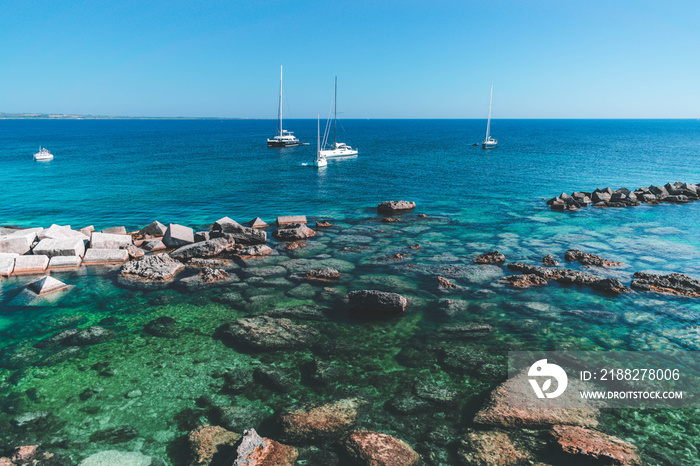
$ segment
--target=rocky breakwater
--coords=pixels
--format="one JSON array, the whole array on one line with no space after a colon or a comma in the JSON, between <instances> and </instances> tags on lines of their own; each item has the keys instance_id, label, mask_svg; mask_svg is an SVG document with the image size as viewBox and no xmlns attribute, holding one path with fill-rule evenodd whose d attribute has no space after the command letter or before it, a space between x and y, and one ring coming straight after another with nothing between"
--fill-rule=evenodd
<instances>
[{"instance_id":1,"label":"rocky breakwater","mask_svg":"<svg viewBox=\"0 0 700 466\"><path fill-rule=\"evenodd\" d=\"M521 288L546 285L550 279L561 284L574 285L583 285L588 286L599 291L616 294L629 291L629 288L621 283L618 279L610 277L606 278L584 272L568 269L563 269L551 268L520 263L509 263L507 267L511 270L521 272L521 275L509 276L502 278L514 287Z\"/></svg>"},{"instance_id":2,"label":"rocky breakwater","mask_svg":"<svg viewBox=\"0 0 700 466\"><path fill-rule=\"evenodd\" d=\"M598 207L622 207L637 206L641 203L656 204L663 202L674 203L685 203L700 199L700 188L699 184L682 183L677 181L660 187L653 185L636 189L632 191L624 187L614 190L610 188L597 189L591 192L575 192L570 195L563 193L547 201L552 210L565 211L565 210L574 211L590 205Z\"/></svg>"}]
</instances>

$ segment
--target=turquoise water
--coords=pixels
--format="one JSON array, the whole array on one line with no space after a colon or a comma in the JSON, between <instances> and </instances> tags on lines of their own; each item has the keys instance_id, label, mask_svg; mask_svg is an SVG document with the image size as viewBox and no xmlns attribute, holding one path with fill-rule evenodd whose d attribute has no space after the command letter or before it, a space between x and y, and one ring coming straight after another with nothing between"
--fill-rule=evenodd
<instances>
[{"instance_id":1,"label":"turquoise water","mask_svg":"<svg viewBox=\"0 0 700 466\"><path fill-rule=\"evenodd\" d=\"M300 214L329 220L335 225L307 241L307 247L287 252L271 239L270 243L280 254L229 268L240 282L196 292L178 285L151 291L126 289L116 281L117 271L94 268L54 275L75 287L66 292L33 302L20 294L31 276L0 280L0 388L4 396L0 421L0 450L34 440L77 461L102 449L138 450L173 464L185 463L181 437L200 422L215 422L208 405L252 407L268 420L279 410L299 400L331 399L357 392L372 402L362 426L401 437L418 448L430 430L444 424L455 440L498 380L498 375L454 372L439 361L440 350L454 346L484 350L497 367L508 349L628 350L700 350L698 300L641 293L607 296L586 288L551 285L520 291L504 286L500 278L511 273L503 266L475 266L470 261L481 252L498 249L511 261L538 263L545 254L554 254L564 265L563 252L573 247L625 263L625 267L594 271L629 284L634 271L680 272L700 278L700 203L609 209L588 208L576 213L550 212L543 201L559 193L609 186L633 188L676 181L700 182L700 121L498 120L492 126L501 146L489 152L470 145L483 137L484 122L469 120L345 120L343 140L360 150L359 158L331 161L324 171L300 166L314 156L316 121L290 121L288 127L311 146L277 150L264 147L275 123L267 121L87 121L0 121L0 183L4 188L0 224L43 227L52 224L141 227L155 219L202 227L225 215L244 222L258 216L271 223L277 215ZM329 320L305 322L321 331L321 343L303 351L262 354L239 352L213 337L218 326L243 316L301 304L322 306L332 312ZM616 410L606 414L602 429L638 444L648 464L697 464L698 411ZM397 321L370 324L347 319L342 298L351 290L368 288L399 292L410 300L406 316ZM403 414L391 409L391 401L418 378L458 390L462 411ZM235 396L222 389L222 374L233 368L251 369L263 364L288 372L293 381L285 394L257 386ZM112 331L111 340L67 353L33 346L64 329L100 325ZM339 284L327 288L291 282L291 273L329 265L343 273ZM475 341L452 341L439 332L444 325L462 322L490 323L494 331ZM396 223L381 223L375 205L386 199L414 199L419 207ZM322 388L310 382L303 369L316 358L331 364L340 373ZM178 332L175 338L156 337L143 330L148 322L163 315L176 319ZM440 318L438 301L444 297L462 303L466 311L447 321ZM51 412L49 417L27 428L17 428L11 421L26 412ZM603 310L614 314L608 321L590 321L566 314L566 310ZM30 158L42 144L55 154L53 162L37 164ZM461 288L448 294L436 287L438 274L456 282ZM134 433L106 440L99 432L129 425ZM452 462L454 446L442 451L444 465Z\"/></svg>"}]
</instances>

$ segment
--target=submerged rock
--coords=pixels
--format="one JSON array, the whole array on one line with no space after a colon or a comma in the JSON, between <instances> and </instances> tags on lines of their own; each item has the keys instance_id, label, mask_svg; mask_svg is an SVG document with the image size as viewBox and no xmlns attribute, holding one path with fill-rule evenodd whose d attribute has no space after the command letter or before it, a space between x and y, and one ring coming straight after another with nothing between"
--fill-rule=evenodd
<instances>
[{"instance_id":1,"label":"submerged rock","mask_svg":"<svg viewBox=\"0 0 700 466\"><path fill-rule=\"evenodd\" d=\"M162 316L147 323L144 328L145 332L154 336L168 338L176 338L180 336L180 330L175 319L168 316Z\"/></svg>"},{"instance_id":2,"label":"submerged rock","mask_svg":"<svg viewBox=\"0 0 700 466\"><path fill-rule=\"evenodd\" d=\"M350 309L350 314L372 317L381 317L402 315L405 310L407 305L406 298L396 293L386 292L374 290L351 291L348 296Z\"/></svg>"},{"instance_id":3,"label":"submerged rock","mask_svg":"<svg viewBox=\"0 0 700 466\"><path fill-rule=\"evenodd\" d=\"M493 430L487 431L477 431L470 428L460 441L458 456L462 464L473 466L490 466L494 465L503 466L523 466L531 464L529 454L519 451L505 432Z\"/></svg>"},{"instance_id":4,"label":"submerged rock","mask_svg":"<svg viewBox=\"0 0 700 466\"><path fill-rule=\"evenodd\" d=\"M504 255L495 250L479 255L472 261L477 264L497 264L504 263L506 259Z\"/></svg>"},{"instance_id":5,"label":"submerged rock","mask_svg":"<svg viewBox=\"0 0 700 466\"><path fill-rule=\"evenodd\" d=\"M126 425L117 427L107 428L93 433L90 437L90 442L119 443L123 443L138 437L138 432L131 426Z\"/></svg>"},{"instance_id":6,"label":"submerged rock","mask_svg":"<svg viewBox=\"0 0 700 466\"><path fill-rule=\"evenodd\" d=\"M638 455L636 447L630 443L603 433L580 427L561 425L553 426L551 433L562 451L575 457L582 459L594 460L599 464L605 464L619 466L641 466L642 462Z\"/></svg>"},{"instance_id":7,"label":"submerged rock","mask_svg":"<svg viewBox=\"0 0 700 466\"><path fill-rule=\"evenodd\" d=\"M275 318L264 316L257 316L238 319L223 327L223 336L235 344L259 351L269 351L285 349L297 349L307 347L313 343L319 336L319 332L312 327L301 324L294 324L291 320L283 318Z\"/></svg>"},{"instance_id":8,"label":"submerged rock","mask_svg":"<svg viewBox=\"0 0 700 466\"><path fill-rule=\"evenodd\" d=\"M178 273L184 269L184 264L172 258L167 254L159 254L145 257L138 261L132 261L123 265L120 272L122 276L132 276L149 280L170 280Z\"/></svg>"},{"instance_id":9,"label":"submerged rock","mask_svg":"<svg viewBox=\"0 0 700 466\"><path fill-rule=\"evenodd\" d=\"M309 404L283 410L279 416L279 422L284 438L293 443L307 444L308 443L315 444L324 442L335 441L352 430L356 426L363 403L357 398L346 398L334 402Z\"/></svg>"},{"instance_id":10,"label":"submerged rock","mask_svg":"<svg viewBox=\"0 0 700 466\"><path fill-rule=\"evenodd\" d=\"M205 424L198 427L187 435L187 439L192 457L192 464L197 465L208 465L214 460L224 461L228 458L232 458L235 444L241 439L241 435L237 433L231 432L221 427Z\"/></svg>"},{"instance_id":11,"label":"submerged rock","mask_svg":"<svg viewBox=\"0 0 700 466\"><path fill-rule=\"evenodd\" d=\"M574 249L570 249L565 252L565 260L570 261L577 261L584 265L590 265L602 267L611 267L623 265L623 263L611 261L603 258L599 256L587 253L583 253L582 251Z\"/></svg>"},{"instance_id":12,"label":"submerged rock","mask_svg":"<svg viewBox=\"0 0 700 466\"><path fill-rule=\"evenodd\" d=\"M547 266L557 266L560 264L559 263L552 254L549 254L543 257L542 263Z\"/></svg>"},{"instance_id":13,"label":"submerged rock","mask_svg":"<svg viewBox=\"0 0 700 466\"><path fill-rule=\"evenodd\" d=\"M113 450L106 450L92 455L80 462L78 466L150 466L155 464L153 458L145 455L139 452L128 452Z\"/></svg>"},{"instance_id":14,"label":"submerged rock","mask_svg":"<svg viewBox=\"0 0 700 466\"><path fill-rule=\"evenodd\" d=\"M291 446L284 445L271 439L260 437L254 429L246 430L237 451L237 457L232 466L293 466L296 462L298 455L297 449Z\"/></svg>"},{"instance_id":15,"label":"submerged rock","mask_svg":"<svg viewBox=\"0 0 700 466\"><path fill-rule=\"evenodd\" d=\"M27 287L39 295L43 295L47 294L64 289L68 286L64 283L50 276L46 276L41 278L30 283Z\"/></svg>"},{"instance_id":16,"label":"submerged rock","mask_svg":"<svg viewBox=\"0 0 700 466\"><path fill-rule=\"evenodd\" d=\"M508 269L519 271L523 273L523 277L513 276L503 278L508 281L514 286L524 287L544 285L547 280L551 279L563 284L587 285L597 290L615 294L629 291L629 288L625 286L616 278L604 278L584 272L577 271L569 269L556 269L530 265L522 263L512 263L508 264Z\"/></svg>"},{"instance_id":17,"label":"submerged rock","mask_svg":"<svg viewBox=\"0 0 700 466\"><path fill-rule=\"evenodd\" d=\"M359 430L352 433L343 443L346 453L359 464L369 466L416 466L420 464L421 460L419 455L410 445L403 441L386 434L370 431Z\"/></svg>"},{"instance_id":18,"label":"submerged rock","mask_svg":"<svg viewBox=\"0 0 700 466\"><path fill-rule=\"evenodd\" d=\"M263 413L254 407L241 405L236 405L232 406L219 406L212 409L211 415L216 424L221 426L230 431L235 432L242 432L247 429L253 428L257 428L263 419Z\"/></svg>"},{"instance_id":19,"label":"submerged rock","mask_svg":"<svg viewBox=\"0 0 700 466\"><path fill-rule=\"evenodd\" d=\"M634 273L634 279L631 284L632 288L644 291L652 291L664 294L669 294L690 297L700 297L700 281L679 273L674 273L667 275L663 275L640 272Z\"/></svg>"},{"instance_id":20,"label":"submerged rock","mask_svg":"<svg viewBox=\"0 0 700 466\"><path fill-rule=\"evenodd\" d=\"M511 285L518 288L528 288L538 286L542 286L548 284L546 279L534 274L523 274L521 275L516 275L504 277L503 280L505 280Z\"/></svg>"}]
</instances>

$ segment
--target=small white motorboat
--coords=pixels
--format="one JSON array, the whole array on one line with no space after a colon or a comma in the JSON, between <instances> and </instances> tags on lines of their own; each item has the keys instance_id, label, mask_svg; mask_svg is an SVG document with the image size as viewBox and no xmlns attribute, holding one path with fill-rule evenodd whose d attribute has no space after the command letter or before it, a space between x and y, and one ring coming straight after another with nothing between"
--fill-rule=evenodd
<instances>
[{"instance_id":1,"label":"small white motorboat","mask_svg":"<svg viewBox=\"0 0 700 466\"><path fill-rule=\"evenodd\" d=\"M55 157L48 150L48 149L40 147L40 148L39 152L35 153L33 157L37 161L49 161L53 159Z\"/></svg>"}]
</instances>

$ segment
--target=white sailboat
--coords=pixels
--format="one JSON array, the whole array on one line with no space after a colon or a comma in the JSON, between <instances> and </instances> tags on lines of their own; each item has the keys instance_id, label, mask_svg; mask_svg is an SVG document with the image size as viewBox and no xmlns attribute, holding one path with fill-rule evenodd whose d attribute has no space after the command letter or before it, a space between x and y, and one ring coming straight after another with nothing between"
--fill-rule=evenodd
<instances>
[{"instance_id":1,"label":"white sailboat","mask_svg":"<svg viewBox=\"0 0 700 466\"><path fill-rule=\"evenodd\" d=\"M313 165L317 167L323 167L327 166L327 161L326 157L321 150L320 137L320 115L317 115L317 151L316 156L314 160Z\"/></svg>"},{"instance_id":2,"label":"white sailboat","mask_svg":"<svg viewBox=\"0 0 700 466\"><path fill-rule=\"evenodd\" d=\"M337 142L337 76L335 79L335 85L334 102L333 106L334 110L334 142L331 149L325 149L329 130L330 120L324 132L323 150L320 152L326 157L344 157L355 156L358 154L358 150L354 149L346 144L341 142Z\"/></svg>"},{"instance_id":3,"label":"white sailboat","mask_svg":"<svg viewBox=\"0 0 700 466\"><path fill-rule=\"evenodd\" d=\"M483 149L489 149L497 147L498 141L491 137L490 132L491 111L492 107L493 85L493 81L491 84L490 100L487 127L485 141L481 144Z\"/></svg>"},{"instance_id":4,"label":"white sailboat","mask_svg":"<svg viewBox=\"0 0 700 466\"><path fill-rule=\"evenodd\" d=\"M40 147L40 148L39 152L35 153L33 157L37 161L49 161L53 159L55 157L48 150L48 149Z\"/></svg>"},{"instance_id":5,"label":"white sailboat","mask_svg":"<svg viewBox=\"0 0 700 466\"><path fill-rule=\"evenodd\" d=\"M267 139L267 147L292 147L301 145L305 145L300 142L299 139L294 136L292 132L283 129L283 110L282 112L283 101L282 66L281 64L280 71L280 91L278 115L278 134L272 139Z\"/></svg>"}]
</instances>

